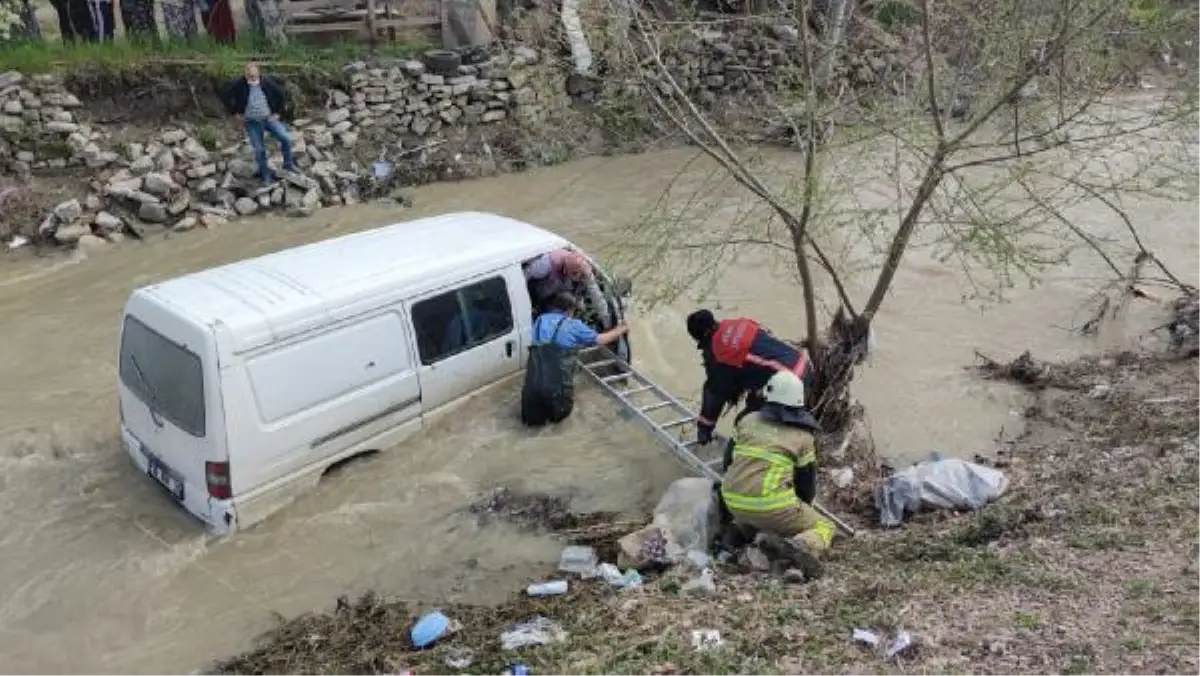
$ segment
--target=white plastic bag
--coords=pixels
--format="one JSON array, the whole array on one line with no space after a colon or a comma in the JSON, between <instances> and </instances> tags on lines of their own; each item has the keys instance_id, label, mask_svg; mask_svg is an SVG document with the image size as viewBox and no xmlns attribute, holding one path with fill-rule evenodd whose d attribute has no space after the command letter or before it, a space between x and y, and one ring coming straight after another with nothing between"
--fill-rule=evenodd
<instances>
[{"instance_id":1,"label":"white plastic bag","mask_svg":"<svg viewBox=\"0 0 1200 676\"><path fill-rule=\"evenodd\" d=\"M923 506L945 509L976 510L999 498L1007 491L1009 481L1002 471L955 458L943 458L935 454L930 459L914 465L891 476L880 487L876 495L876 506L880 513L880 522L884 527L899 525L907 514L915 513Z\"/></svg>"}]
</instances>

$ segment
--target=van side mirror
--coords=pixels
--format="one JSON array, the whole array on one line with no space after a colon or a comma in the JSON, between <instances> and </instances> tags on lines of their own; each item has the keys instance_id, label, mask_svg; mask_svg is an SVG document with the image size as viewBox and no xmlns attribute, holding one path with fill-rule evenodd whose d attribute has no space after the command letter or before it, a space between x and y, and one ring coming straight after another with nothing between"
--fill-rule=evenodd
<instances>
[{"instance_id":1,"label":"van side mirror","mask_svg":"<svg viewBox=\"0 0 1200 676\"><path fill-rule=\"evenodd\" d=\"M632 291L632 280L626 277L613 277L613 287L612 291L615 296L619 298L626 298L630 296Z\"/></svg>"}]
</instances>

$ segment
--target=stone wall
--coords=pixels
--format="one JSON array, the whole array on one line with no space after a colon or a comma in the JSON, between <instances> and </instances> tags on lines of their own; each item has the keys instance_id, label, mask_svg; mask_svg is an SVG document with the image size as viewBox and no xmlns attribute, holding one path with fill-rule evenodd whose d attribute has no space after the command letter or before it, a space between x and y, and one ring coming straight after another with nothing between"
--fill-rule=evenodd
<instances>
[{"instance_id":1,"label":"stone wall","mask_svg":"<svg viewBox=\"0 0 1200 676\"><path fill-rule=\"evenodd\" d=\"M85 104L53 75L0 74L0 164L8 178L20 180L57 177L79 183L79 197L56 204L34 228L27 228L21 242L35 241L65 245L119 241L126 236L142 237L161 230L185 231L197 227L216 227L234 218L269 211L304 217L322 206L334 206L393 194L401 186L429 180L469 177L505 169L500 160L540 161L521 157L521 148L506 154L499 139L530 134L569 104L556 69L541 67L538 51L522 47L484 63L456 66L452 72L433 72L420 59L347 64L342 83L325 91L325 106L303 110L289 127L300 173L284 174L277 148L268 140L273 165L283 180L265 187L255 174L252 152L234 125L222 124L232 135L213 139L204 121L151 130L88 122ZM393 163L390 174L372 170L377 159Z\"/></svg>"}]
</instances>

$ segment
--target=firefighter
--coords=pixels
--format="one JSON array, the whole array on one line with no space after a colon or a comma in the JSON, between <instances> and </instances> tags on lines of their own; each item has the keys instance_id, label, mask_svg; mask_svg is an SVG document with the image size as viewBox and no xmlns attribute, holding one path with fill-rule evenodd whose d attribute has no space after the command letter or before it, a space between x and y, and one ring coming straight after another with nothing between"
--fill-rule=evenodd
<instances>
[{"instance_id":1,"label":"firefighter","mask_svg":"<svg viewBox=\"0 0 1200 676\"><path fill-rule=\"evenodd\" d=\"M719 488L723 505L736 525L749 537L752 530L765 534L764 549L793 562L809 580L819 578L824 571L818 557L830 547L836 526L815 511L812 505L816 492L816 433L819 427L814 417L804 407L805 388L801 379L792 371L777 371L768 381L763 392L761 407L738 420L726 459L725 473Z\"/></svg>"},{"instance_id":2,"label":"firefighter","mask_svg":"<svg viewBox=\"0 0 1200 676\"><path fill-rule=\"evenodd\" d=\"M753 411L761 402L757 400L758 393L775 373L782 371L796 373L810 392L815 384L815 373L806 350L796 348L780 340L753 320L743 318L729 319L718 322L708 309L700 309L687 316L687 329L701 352L706 375L700 413L697 418L697 441L703 445L710 443L718 419L727 406L736 405L744 395L747 399L745 413Z\"/></svg>"}]
</instances>

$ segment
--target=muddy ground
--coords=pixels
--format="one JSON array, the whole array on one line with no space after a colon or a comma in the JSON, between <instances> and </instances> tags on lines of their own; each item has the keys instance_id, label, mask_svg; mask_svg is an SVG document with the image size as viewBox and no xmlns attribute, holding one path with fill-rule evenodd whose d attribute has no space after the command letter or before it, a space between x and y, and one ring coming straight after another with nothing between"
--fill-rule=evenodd
<instances>
[{"instance_id":1,"label":"muddy ground","mask_svg":"<svg viewBox=\"0 0 1200 676\"><path fill-rule=\"evenodd\" d=\"M528 664L533 673L923 673L928 672L1197 673L1198 591L1197 572L1197 362L1193 352L1164 354L1119 353L1056 365L1025 358L1007 364L983 363L981 377L1015 378L1032 389L1027 430L997 460L1013 483L1003 500L971 515L927 515L891 532L872 530L836 544L824 579L804 586L787 585L770 576L717 568L717 596L705 600L680 595L681 573L659 576L640 589L617 592L598 582L574 581L567 596L534 600L518 594L499 607L442 606L442 610L463 624L462 630L428 651L412 651L406 638L414 617L426 608L369 595L357 601L340 600L333 611L294 618L264 637L258 649L217 664L222 673L498 673L513 661ZM557 516L567 503L510 495L483 497L483 513L568 531L564 538L604 545L622 532L595 519ZM511 625L538 615L554 619L569 633L564 643L502 652L498 636ZM870 629L886 639L901 629L910 633L917 645L893 659L850 640L855 628ZM725 646L701 652L691 647L692 629L719 629ZM444 660L468 651L474 660L467 669L451 669Z\"/></svg>"}]
</instances>

